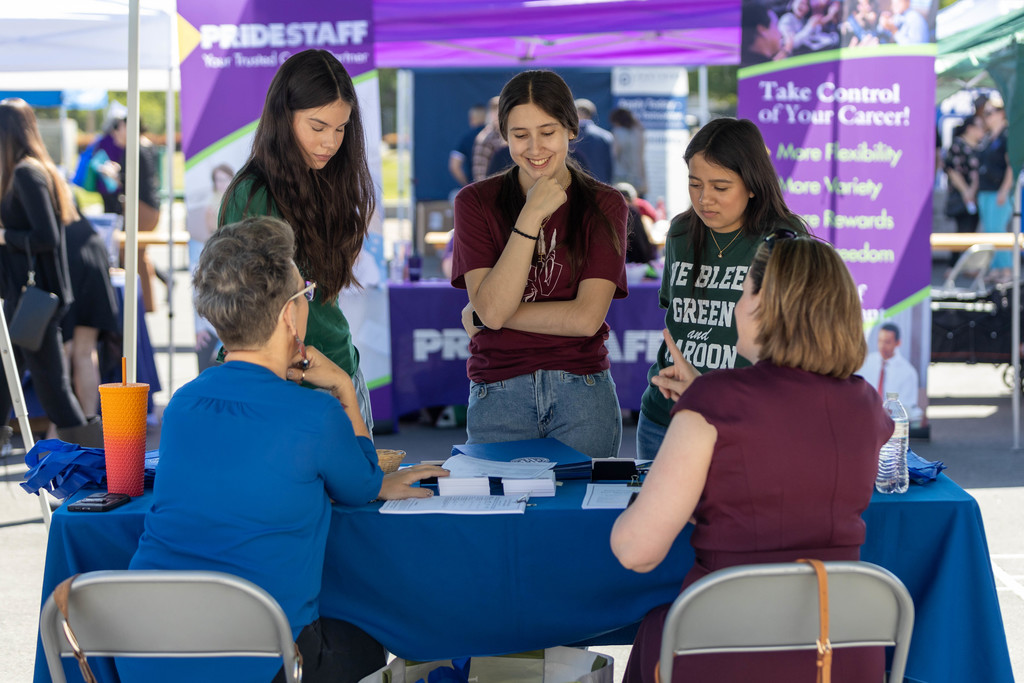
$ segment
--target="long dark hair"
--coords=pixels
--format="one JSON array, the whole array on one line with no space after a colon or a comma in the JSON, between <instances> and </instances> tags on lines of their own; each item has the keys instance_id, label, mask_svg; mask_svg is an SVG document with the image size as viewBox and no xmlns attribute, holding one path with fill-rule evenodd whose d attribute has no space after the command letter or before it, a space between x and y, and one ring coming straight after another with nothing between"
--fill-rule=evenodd
<instances>
[{"instance_id":1,"label":"long dark hair","mask_svg":"<svg viewBox=\"0 0 1024 683\"><path fill-rule=\"evenodd\" d=\"M290 56L278 70L269 88L249 159L233 180L225 195L230 198L243 178L254 180L253 192L264 187L282 215L295 231L296 262L305 277L318 282L321 302L334 299L342 289L357 282L353 273L353 265L360 251L376 206L375 190L367 163L363 126L353 81L341 63L328 51L311 49ZM293 115L297 111L322 107L340 99L352 107L341 148L321 170L310 169L293 132ZM224 224L224 201L218 223ZM268 207L253 207L257 212Z\"/></svg>"},{"instance_id":2,"label":"long dark hair","mask_svg":"<svg viewBox=\"0 0 1024 683\"><path fill-rule=\"evenodd\" d=\"M499 96L498 115L499 130L503 139L508 140L508 118L512 109L523 104L533 104L560 123L574 137L579 135L579 120L574 98L567 84L557 73L547 70L529 70L516 75L505 84ZM592 211L598 216L599 233L613 244L618 254L624 253L617 230L598 203L598 194L606 187L584 171L568 154L565 161L571 177L566 235L559 246L566 246L567 258L573 277L578 272L589 249L589 236L580 228L587 214ZM511 237L511 230L525 204L525 197L518 180L518 167L514 166L504 173L497 198L498 206L504 222L506 237Z\"/></svg>"},{"instance_id":3,"label":"long dark hair","mask_svg":"<svg viewBox=\"0 0 1024 683\"><path fill-rule=\"evenodd\" d=\"M53 162L46 149L39 131L36 118L31 106L21 98L8 98L0 101L0 199L11 190L15 166L27 160L43 170L47 179L47 187L55 213L60 224L67 225L79 218L70 189Z\"/></svg>"},{"instance_id":4,"label":"long dark hair","mask_svg":"<svg viewBox=\"0 0 1024 683\"><path fill-rule=\"evenodd\" d=\"M741 230L748 236L766 235L778 227L788 227L801 232L807 232L803 220L787 207L783 198L779 178L770 160L764 140L758 128L749 120L724 117L710 121L696 133L686 148L684 159L688 166L695 154L702 153L707 162L730 170L739 175L747 189L753 196L748 201ZM675 219L685 224L687 234L694 250L694 272L700 272L702 255L707 242L708 228L692 207Z\"/></svg>"}]
</instances>

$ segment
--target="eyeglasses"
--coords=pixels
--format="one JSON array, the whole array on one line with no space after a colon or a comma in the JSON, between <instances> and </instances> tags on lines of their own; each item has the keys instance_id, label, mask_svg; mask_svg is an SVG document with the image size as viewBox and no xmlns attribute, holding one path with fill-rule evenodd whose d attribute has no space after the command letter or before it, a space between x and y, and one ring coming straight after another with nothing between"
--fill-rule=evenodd
<instances>
[{"instance_id":1,"label":"eyeglasses","mask_svg":"<svg viewBox=\"0 0 1024 683\"><path fill-rule=\"evenodd\" d=\"M290 297L286 300L286 304L291 301L296 299L301 296L305 296L306 300L310 302L314 301L315 291L317 286L315 282L305 281L305 287L301 290Z\"/></svg>"}]
</instances>

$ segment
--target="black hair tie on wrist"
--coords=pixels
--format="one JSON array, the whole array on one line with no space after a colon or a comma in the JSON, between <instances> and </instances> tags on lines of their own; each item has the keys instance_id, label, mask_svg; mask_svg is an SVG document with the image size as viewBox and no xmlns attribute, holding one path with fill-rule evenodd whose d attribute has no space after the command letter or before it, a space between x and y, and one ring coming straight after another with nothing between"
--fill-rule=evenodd
<instances>
[{"instance_id":1,"label":"black hair tie on wrist","mask_svg":"<svg viewBox=\"0 0 1024 683\"><path fill-rule=\"evenodd\" d=\"M513 226L511 229L513 233L517 234L533 241L537 241L539 236L532 236L520 230Z\"/></svg>"}]
</instances>

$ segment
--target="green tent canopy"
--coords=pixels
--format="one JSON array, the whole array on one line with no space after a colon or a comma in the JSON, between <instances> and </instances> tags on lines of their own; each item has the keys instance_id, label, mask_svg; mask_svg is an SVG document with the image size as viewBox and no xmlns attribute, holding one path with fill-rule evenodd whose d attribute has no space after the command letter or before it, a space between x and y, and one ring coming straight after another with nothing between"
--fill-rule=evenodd
<instances>
[{"instance_id":1,"label":"green tent canopy","mask_svg":"<svg viewBox=\"0 0 1024 683\"><path fill-rule=\"evenodd\" d=\"M935 65L937 78L937 96L940 100L965 86L992 84L1003 94L1009 126L1009 150L1010 162L1015 172L1019 172L1024 164L1024 136L1014 135L1014 131L1022 130L1024 125L1024 88L1017 88L1017 73L1024 65L1024 10L1020 10L974 26L938 41Z\"/></svg>"}]
</instances>

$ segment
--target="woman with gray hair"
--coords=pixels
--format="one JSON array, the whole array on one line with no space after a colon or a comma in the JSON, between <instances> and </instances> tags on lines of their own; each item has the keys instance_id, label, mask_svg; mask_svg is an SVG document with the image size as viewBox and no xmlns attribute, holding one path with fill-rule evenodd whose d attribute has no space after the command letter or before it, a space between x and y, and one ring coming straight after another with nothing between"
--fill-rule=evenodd
<instances>
[{"instance_id":1,"label":"woman with gray hair","mask_svg":"<svg viewBox=\"0 0 1024 683\"><path fill-rule=\"evenodd\" d=\"M303 346L310 298L317 285L303 280L294 262L294 231L284 222L270 217L254 217L220 228L208 241L193 279L196 308L211 323L227 349L226 363L210 368L175 393L165 410L153 504L137 551L130 564L132 569L199 569L225 571L257 583L275 597L287 614L304 661L304 681L356 681L386 664L386 650L358 626L319 615L318 602L332 504L361 505L373 500L431 496L429 489L409 486L424 478L448 474L437 466L415 466L384 476L359 411L351 377L316 349ZM159 666L160 680L271 680L280 664L263 660L134 660L118 660L122 680L154 681L152 666ZM310 391L299 386L303 380L327 391Z\"/></svg>"}]
</instances>

